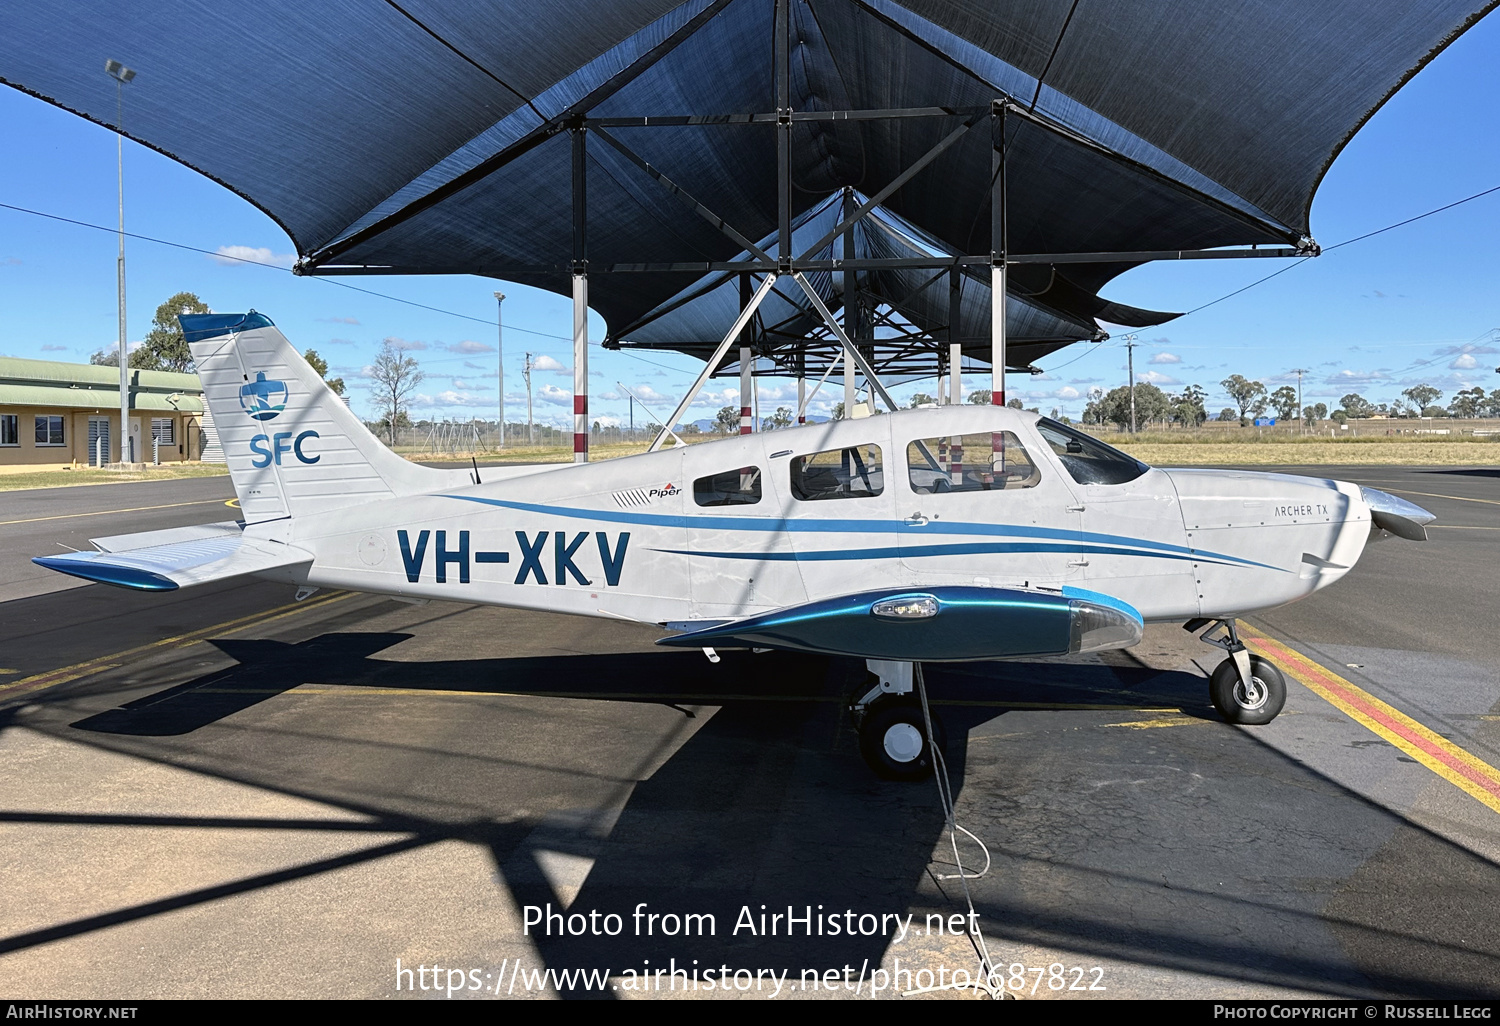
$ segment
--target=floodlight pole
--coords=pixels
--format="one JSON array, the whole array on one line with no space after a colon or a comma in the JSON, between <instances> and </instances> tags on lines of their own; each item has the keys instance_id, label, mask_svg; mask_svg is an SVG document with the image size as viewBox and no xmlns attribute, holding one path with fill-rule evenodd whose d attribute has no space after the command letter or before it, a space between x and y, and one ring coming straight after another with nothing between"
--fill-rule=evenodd
<instances>
[{"instance_id":1,"label":"floodlight pole","mask_svg":"<svg viewBox=\"0 0 1500 1026\"><path fill-rule=\"evenodd\" d=\"M494 293L497 302L497 331L499 410L499 433L498 448L505 449L505 404L503 358L503 302L506 298L504 294L498 291Z\"/></svg>"},{"instance_id":2,"label":"floodlight pole","mask_svg":"<svg viewBox=\"0 0 1500 1026\"><path fill-rule=\"evenodd\" d=\"M572 128L573 237L572 290L573 307L574 419L574 463L587 463L589 458L588 392L588 331L586 201L586 130L581 124Z\"/></svg>"},{"instance_id":3,"label":"floodlight pole","mask_svg":"<svg viewBox=\"0 0 1500 1026\"><path fill-rule=\"evenodd\" d=\"M523 377L526 385L527 399L527 424L528 428L527 437L528 445L534 445L533 411L531 381L532 354L528 351L525 355L525 361L523 367Z\"/></svg>"},{"instance_id":4,"label":"floodlight pole","mask_svg":"<svg viewBox=\"0 0 1500 1026\"><path fill-rule=\"evenodd\" d=\"M1300 368L1292 371L1297 374L1298 382L1298 406L1297 415L1298 419L1301 424L1301 434L1306 434L1306 419L1303 406L1302 379L1307 370Z\"/></svg>"},{"instance_id":5,"label":"floodlight pole","mask_svg":"<svg viewBox=\"0 0 1500 1026\"><path fill-rule=\"evenodd\" d=\"M135 78L136 72L111 59L106 61L105 70L117 83L117 163L119 232L118 239L117 275L119 339L118 350L120 393L120 419L121 425L118 463L131 462L129 423L129 385L125 269L125 244L123 198L123 86Z\"/></svg>"},{"instance_id":6,"label":"floodlight pole","mask_svg":"<svg viewBox=\"0 0 1500 1026\"><path fill-rule=\"evenodd\" d=\"M1135 379L1133 371L1133 350L1138 343L1136 334L1128 334L1122 337L1127 350L1129 399L1130 403L1130 431L1133 435L1137 430L1135 392Z\"/></svg>"},{"instance_id":7,"label":"floodlight pole","mask_svg":"<svg viewBox=\"0 0 1500 1026\"><path fill-rule=\"evenodd\" d=\"M843 307L845 330L851 345L857 345L861 332L860 316L861 312L857 288L857 271L851 268L844 269ZM852 419L856 396L857 370L855 361L851 353L844 361L844 419ZM848 221L856 208L851 189L846 187L841 215ZM852 221L843 236L843 254L846 259L853 259L853 233Z\"/></svg>"}]
</instances>

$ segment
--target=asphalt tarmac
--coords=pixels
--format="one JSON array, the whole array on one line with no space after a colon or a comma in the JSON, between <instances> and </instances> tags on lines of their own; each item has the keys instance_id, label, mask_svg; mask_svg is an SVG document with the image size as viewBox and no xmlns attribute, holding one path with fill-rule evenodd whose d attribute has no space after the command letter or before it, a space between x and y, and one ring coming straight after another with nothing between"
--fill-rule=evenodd
<instances>
[{"instance_id":1,"label":"asphalt tarmac","mask_svg":"<svg viewBox=\"0 0 1500 1026\"><path fill-rule=\"evenodd\" d=\"M843 703L864 669L852 661L726 652L721 663L653 646L657 631L628 623L324 592L295 604L288 587L252 581L149 596L49 576L28 559L96 536L232 518L228 479L0 493L0 991L13 998L556 996L558 971L607 969L601 989L563 988L563 996L865 997L936 985L979 965L960 923L967 908L934 783L885 784L865 768ZM1286 712L1265 728L1231 728L1210 707L1204 678L1221 654L1172 625L1153 625L1135 650L1072 659L929 668L928 685L945 727L958 822L988 845L991 867L968 885L991 958L1021 997L1500 997L1500 657L1490 645L1499 626L1500 471L1485 468L1319 468L1310 472L1385 488L1437 514L1428 543L1378 542L1339 585L1248 622L1291 679ZM957 848L970 874L985 864L984 852L961 833Z\"/></svg>"}]
</instances>

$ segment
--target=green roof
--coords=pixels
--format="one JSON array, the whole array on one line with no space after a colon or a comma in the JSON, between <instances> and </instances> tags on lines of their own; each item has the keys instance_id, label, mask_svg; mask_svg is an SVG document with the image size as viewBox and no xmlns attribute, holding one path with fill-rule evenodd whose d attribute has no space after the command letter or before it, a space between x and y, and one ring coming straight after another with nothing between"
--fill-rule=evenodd
<instances>
[{"instance_id":1,"label":"green roof","mask_svg":"<svg viewBox=\"0 0 1500 1026\"><path fill-rule=\"evenodd\" d=\"M119 369L114 367L6 357L0 357L0 406L38 406L110 409L119 408ZM203 387L196 374L130 369L131 409L155 411L201 412Z\"/></svg>"}]
</instances>

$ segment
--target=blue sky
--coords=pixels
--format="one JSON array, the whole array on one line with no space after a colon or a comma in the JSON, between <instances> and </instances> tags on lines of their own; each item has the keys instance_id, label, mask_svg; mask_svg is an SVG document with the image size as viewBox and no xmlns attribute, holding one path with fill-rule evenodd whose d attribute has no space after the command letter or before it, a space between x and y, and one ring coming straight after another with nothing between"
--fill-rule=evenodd
<instances>
[{"instance_id":1,"label":"blue sky","mask_svg":"<svg viewBox=\"0 0 1500 1026\"><path fill-rule=\"evenodd\" d=\"M1500 386L1500 310L1495 299L1500 260L1500 192L1307 262L1247 292L1157 328L1137 331L1136 375L1172 391L1192 382L1208 388L1211 413L1230 403L1218 383L1233 372L1260 379L1274 389L1303 367L1305 401L1330 403L1352 390L1383 403L1419 381L1444 389ZM539 422L571 424L571 311L567 298L523 286L466 276L362 278L347 283L466 316L471 320L367 295L335 283L127 239L129 336L142 339L157 305L174 292L191 290L220 312L255 308L271 316L299 349L316 348L351 386L356 411L371 414L361 375L386 337L407 348L426 374L416 416L493 419L497 407L494 290L505 291L506 419L524 419L523 353L539 362L532 381ZM1500 184L1500 135L1493 97L1500 95L1500 19L1490 16L1404 87L1358 134L1331 168L1313 204L1312 231L1326 247ZM115 236L0 208L0 354L77 362L116 342ZM115 135L13 90L0 88L0 202L109 226L116 218ZM232 193L158 154L125 143L127 231L289 266L293 246L272 221ZM1279 261L1200 261L1145 265L1111 282L1106 297L1146 308L1191 310L1285 266ZM1114 337L1101 345L1077 344L1042 361L1043 377L1010 376L1009 391L1034 406L1078 416L1091 386L1109 388L1127 382L1123 329L1106 325ZM596 420L626 419L627 407L617 381L659 407L681 397L701 363L665 353L634 357L591 349L591 410ZM710 417L721 405L738 405L736 381L719 378L687 417ZM762 413L793 403L794 381L760 378ZM828 386L811 411L826 413L843 389ZM934 389L929 380L892 388L898 397ZM988 367L966 378L967 388L988 387ZM595 315L590 337L602 338L605 325Z\"/></svg>"}]
</instances>

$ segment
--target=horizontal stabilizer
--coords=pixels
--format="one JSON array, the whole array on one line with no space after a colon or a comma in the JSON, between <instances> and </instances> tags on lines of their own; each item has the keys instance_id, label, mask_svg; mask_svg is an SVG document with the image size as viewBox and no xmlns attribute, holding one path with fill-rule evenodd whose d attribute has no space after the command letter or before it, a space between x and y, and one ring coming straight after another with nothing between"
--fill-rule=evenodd
<instances>
[{"instance_id":1,"label":"horizontal stabilizer","mask_svg":"<svg viewBox=\"0 0 1500 1026\"><path fill-rule=\"evenodd\" d=\"M1138 611L1111 596L1067 587L1060 592L970 587L933 588L866 592L789 607L660 639L656 644L684 648L740 646L771 648L878 659L909 661L950 661L1058 655L1130 646L1140 641L1144 625Z\"/></svg>"},{"instance_id":2,"label":"horizontal stabilizer","mask_svg":"<svg viewBox=\"0 0 1500 1026\"><path fill-rule=\"evenodd\" d=\"M245 537L240 523L229 522L97 539L93 542L100 551L33 558L33 562L43 567L94 582L147 591L167 591L223 579L310 563L314 557L301 549L271 541Z\"/></svg>"}]
</instances>

